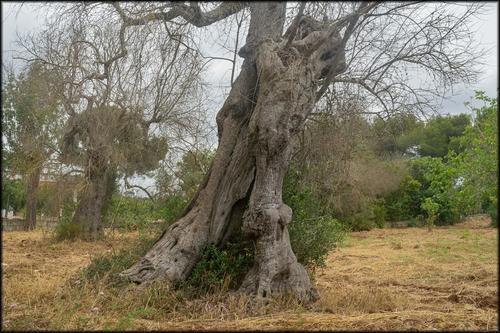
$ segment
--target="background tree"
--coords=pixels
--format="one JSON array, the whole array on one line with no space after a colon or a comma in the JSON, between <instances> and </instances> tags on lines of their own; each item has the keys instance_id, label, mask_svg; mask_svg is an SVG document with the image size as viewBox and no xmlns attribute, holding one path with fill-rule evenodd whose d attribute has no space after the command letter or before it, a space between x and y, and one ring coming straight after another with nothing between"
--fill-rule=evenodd
<instances>
[{"instance_id":1,"label":"background tree","mask_svg":"<svg viewBox=\"0 0 500 333\"><path fill-rule=\"evenodd\" d=\"M406 153L415 153L416 151L418 142L421 137L423 124L415 114L394 114L386 119L376 117L371 125L373 133L371 140L377 156L384 158L390 158L404 155Z\"/></svg>"},{"instance_id":2,"label":"background tree","mask_svg":"<svg viewBox=\"0 0 500 333\"><path fill-rule=\"evenodd\" d=\"M416 124L412 129L398 138L398 146L401 151L406 152L409 148L413 148L414 153L420 156L445 157L448 153L451 150L458 154L461 150L458 138L464 133L466 126L470 124L470 117L466 114L458 114L460 115L436 116L431 118L425 123Z\"/></svg>"},{"instance_id":3,"label":"background tree","mask_svg":"<svg viewBox=\"0 0 500 333\"><path fill-rule=\"evenodd\" d=\"M323 95L356 88L373 107L373 112L392 112L409 113L427 111L434 97L443 94L451 84L474 78L475 49L472 45L468 21L480 9L479 5L466 6L462 12L447 11L447 4L405 3L401 4L369 2L355 3L311 4L303 3L287 11L286 3L241 3L203 4L193 3L146 3L74 5L62 17L81 17L83 12L106 13L108 21L119 22L117 38L121 46L110 61L125 58L127 41L137 35L143 27L164 29L163 36L173 36L167 31L173 25L204 27L224 19L248 7L250 14L246 43L238 53L244 60L227 98L217 116L219 143L210 171L182 217L168 228L147 254L120 276L139 283L153 279L166 278L172 281L186 280L204 248L212 244L222 246L232 233L242 232L246 238L255 242L254 264L239 287L241 291L253 293L262 299L288 291L304 301L316 300L317 295L303 266L299 264L290 246L287 224L291 221L292 210L282 202L282 184L292 154L292 138L299 134L316 104L323 105ZM424 71L419 76L423 81L410 80L415 66ZM94 63L106 65L97 58Z\"/></svg>"},{"instance_id":4,"label":"background tree","mask_svg":"<svg viewBox=\"0 0 500 333\"><path fill-rule=\"evenodd\" d=\"M182 36L185 27L173 26L169 31L174 38L159 38L157 29L143 29L136 35L127 39L129 50L125 47L122 29L104 16L102 22L92 21L96 18L86 5L78 5L79 17L70 16L68 20L56 19L42 34L25 39L23 43L30 54L59 70L61 99L68 118L61 144L62 155L61 160L66 164L76 166L83 170L85 180L72 221L72 229L86 239L103 236L102 217L104 207L111 197L119 178L124 177L126 186L131 186L127 179L136 174L143 174L156 168L166 153L171 139L185 134L199 122L197 118L201 111L198 104L199 74L202 68L195 53L175 36ZM117 33L121 36L118 41L114 38ZM57 45L51 42L58 39Z\"/></svg>"},{"instance_id":5,"label":"background tree","mask_svg":"<svg viewBox=\"0 0 500 333\"><path fill-rule=\"evenodd\" d=\"M427 227L429 232L432 231L436 217L439 210L439 204L435 203L431 198L425 198L425 199L421 205L421 207L425 212L427 216L426 217Z\"/></svg>"},{"instance_id":6,"label":"background tree","mask_svg":"<svg viewBox=\"0 0 500 333\"><path fill-rule=\"evenodd\" d=\"M453 165L458 169L461 185L460 193L461 199L461 204L465 209L469 213L481 211L486 211L491 217L494 224L497 225L498 189L498 107L497 98L489 98L482 92L476 92L475 99L483 103L483 105L478 107L472 107L473 115L473 120L471 124L466 127L464 135L459 138L460 142L460 146L463 151L459 154L452 157Z\"/></svg>"},{"instance_id":7,"label":"background tree","mask_svg":"<svg viewBox=\"0 0 500 333\"><path fill-rule=\"evenodd\" d=\"M26 201L25 220L27 229L34 229L36 225L37 195L40 175L46 161L57 151L56 142L62 123L58 97L56 93L57 89L55 72L48 69L40 62L33 62L26 69L18 75L9 73L3 85L3 92L2 119L4 127L3 136L6 140L5 151L8 156L7 163L11 176L18 174L22 175L26 188Z\"/></svg>"},{"instance_id":8,"label":"background tree","mask_svg":"<svg viewBox=\"0 0 500 333\"><path fill-rule=\"evenodd\" d=\"M26 194L25 189L27 189L23 185L21 180L13 180L8 178L8 171L2 171L2 206L5 211L5 216L2 216L2 218L7 216L8 211L12 208L14 215L26 206Z\"/></svg>"},{"instance_id":9,"label":"background tree","mask_svg":"<svg viewBox=\"0 0 500 333\"><path fill-rule=\"evenodd\" d=\"M183 195L190 200L195 194L199 185L209 170L211 162L213 158L213 152L205 149L204 150L194 151L188 151L182 156L182 160L178 164L178 169L175 175L179 180L179 185Z\"/></svg>"}]
</instances>

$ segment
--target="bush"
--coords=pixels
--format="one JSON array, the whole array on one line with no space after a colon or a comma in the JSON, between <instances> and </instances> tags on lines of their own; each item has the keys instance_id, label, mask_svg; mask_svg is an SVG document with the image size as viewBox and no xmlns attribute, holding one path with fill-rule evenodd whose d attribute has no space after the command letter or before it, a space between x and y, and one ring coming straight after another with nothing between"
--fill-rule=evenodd
<instances>
[{"instance_id":1,"label":"bush","mask_svg":"<svg viewBox=\"0 0 500 333\"><path fill-rule=\"evenodd\" d=\"M103 226L116 227L127 230L136 230L145 228L147 224L156 218L154 204L150 199L146 198L131 197L117 193L114 193L112 197L103 213Z\"/></svg>"},{"instance_id":2,"label":"bush","mask_svg":"<svg viewBox=\"0 0 500 333\"><path fill-rule=\"evenodd\" d=\"M419 215L425 215L426 213L422 206L427 197L437 204L439 208L436 214L436 225L443 225L459 222L461 213L459 202L459 191L456 185L458 177L455 168L448 164L444 163L441 158L421 157L423 158L415 158L410 161L410 175L403 180L398 190L390 195L386 198L388 215L389 220L406 220Z\"/></svg>"},{"instance_id":3,"label":"bush","mask_svg":"<svg viewBox=\"0 0 500 333\"><path fill-rule=\"evenodd\" d=\"M375 224L378 228L383 228L385 227L385 223L387 216L387 210L385 206L385 200L383 199L377 199L379 200L375 200L370 206L371 211L372 209L373 215L373 220Z\"/></svg>"},{"instance_id":4,"label":"bush","mask_svg":"<svg viewBox=\"0 0 500 333\"><path fill-rule=\"evenodd\" d=\"M385 204L387 215L387 219L391 221L405 220L410 219L414 216L420 214L421 190L422 184L418 181L408 174L402 181L398 190L392 193L386 197Z\"/></svg>"},{"instance_id":5,"label":"bush","mask_svg":"<svg viewBox=\"0 0 500 333\"><path fill-rule=\"evenodd\" d=\"M175 222L180 216L183 212L189 201L185 196L178 194L174 194L176 195L171 195L159 202L158 201L158 205L162 207L158 209L157 215L164 219L168 224Z\"/></svg>"},{"instance_id":6,"label":"bush","mask_svg":"<svg viewBox=\"0 0 500 333\"><path fill-rule=\"evenodd\" d=\"M345 227L351 231L366 231L370 230L374 228L385 228L387 216L388 212L385 203L384 199L375 199L364 208L361 211L342 217Z\"/></svg>"},{"instance_id":7,"label":"bush","mask_svg":"<svg viewBox=\"0 0 500 333\"><path fill-rule=\"evenodd\" d=\"M57 241L68 240L74 240L80 236L84 230L82 225L78 224L72 223L72 219L76 208L76 204L71 201L69 201L63 204L62 215L59 220L59 221L54 230L54 236Z\"/></svg>"},{"instance_id":8,"label":"bush","mask_svg":"<svg viewBox=\"0 0 500 333\"><path fill-rule=\"evenodd\" d=\"M340 244L344 238L346 233L345 227L337 220L328 216L323 216L306 219L294 219L289 226L289 232L292 248L299 262L312 270L316 267L324 267L326 257L330 251Z\"/></svg>"},{"instance_id":9,"label":"bush","mask_svg":"<svg viewBox=\"0 0 500 333\"><path fill-rule=\"evenodd\" d=\"M200 259L195 266L188 280L183 284L178 285L177 287L182 287L191 293L198 296L204 294L238 288L247 272L253 264L253 250L249 243L241 242L228 242L222 250L211 244L206 247L203 251Z\"/></svg>"},{"instance_id":10,"label":"bush","mask_svg":"<svg viewBox=\"0 0 500 333\"><path fill-rule=\"evenodd\" d=\"M494 197L489 199L485 205L484 210L490 217L492 226L497 227L498 225L498 213L497 198Z\"/></svg>"},{"instance_id":11,"label":"bush","mask_svg":"<svg viewBox=\"0 0 500 333\"><path fill-rule=\"evenodd\" d=\"M440 209L440 208L439 204L435 203L431 198L425 198L421 205L421 208L426 212L427 218L426 220L428 229L431 230L434 225L434 222L436 218L437 214Z\"/></svg>"},{"instance_id":12,"label":"bush","mask_svg":"<svg viewBox=\"0 0 500 333\"><path fill-rule=\"evenodd\" d=\"M464 134L459 140L463 150L459 155L450 155L450 159L458 170L461 182L460 187L460 206L468 209L467 213L475 213L482 212L487 213L496 221L496 212L498 192L498 107L496 98L492 99L487 97L484 92L476 91L475 99L483 106L472 108L474 119L473 123L467 127Z\"/></svg>"},{"instance_id":13,"label":"bush","mask_svg":"<svg viewBox=\"0 0 500 333\"><path fill-rule=\"evenodd\" d=\"M155 202L151 201L149 198L129 197L118 193L113 195L108 206L103 215L103 226L114 227L131 231L134 230L147 229L152 221L160 219L165 220L165 224L162 228L166 227L177 219L183 211L188 202L182 195L173 195Z\"/></svg>"},{"instance_id":14,"label":"bush","mask_svg":"<svg viewBox=\"0 0 500 333\"><path fill-rule=\"evenodd\" d=\"M328 252L335 248L343 239L346 233L346 228L337 220L332 217L323 210L321 206L321 201L313 195L311 190L306 188L300 188L298 175L292 168L285 177L283 188L283 200L293 211L292 221L288 227L291 245L294 252L299 262L313 270L317 266L324 266L324 262Z\"/></svg>"},{"instance_id":15,"label":"bush","mask_svg":"<svg viewBox=\"0 0 500 333\"><path fill-rule=\"evenodd\" d=\"M350 231L368 231L377 227L374 221L374 216L372 211L368 209L364 210L353 214L349 216L344 217L344 223Z\"/></svg>"},{"instance_id":16,"label":"bush","mask_svg":"<svg viewBox=\"0 0 500 333\"><path fill-rule=\"evenodd\" d=\"M409 220L407 226L408 227L415 228L424 226L423 225L421 216L417 217L414 217Z\"/></svg>"}]
</instances>

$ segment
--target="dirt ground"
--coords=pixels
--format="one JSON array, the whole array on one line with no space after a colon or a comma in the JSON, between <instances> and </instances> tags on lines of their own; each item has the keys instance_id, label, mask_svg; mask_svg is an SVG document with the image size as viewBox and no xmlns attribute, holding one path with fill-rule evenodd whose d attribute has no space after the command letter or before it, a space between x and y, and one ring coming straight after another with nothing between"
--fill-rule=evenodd
<instances>
[{"instance_id":1,"label":"dirt ground","mask_svg":"<svg viewBox=\"0 0 500 333\"><path fill-rule=\"evenodd\" d=\"M133 233L116 234L96 243L80 242L54 243L48 234L41 232L2 232L2 329L31 329L190 330L455 330L498 330L498 244L497 229L488 227L489 221L485 216L477 216L451 227L439 227L430 232L423 228L385 229L351 233L343 245L329 255L326 268L316 272L316 284L322 299L310 306L280 305L257 311L242 311L242 298L223 298L189 304L183 308L174 303L168 306L151 308L153 293L149 293L141 307L132 307L143 297L133 291L112 292L101 286L77 289L71 288L68 281L96 255L116 251L138 235Z\"/></svg>"}]
</instances>

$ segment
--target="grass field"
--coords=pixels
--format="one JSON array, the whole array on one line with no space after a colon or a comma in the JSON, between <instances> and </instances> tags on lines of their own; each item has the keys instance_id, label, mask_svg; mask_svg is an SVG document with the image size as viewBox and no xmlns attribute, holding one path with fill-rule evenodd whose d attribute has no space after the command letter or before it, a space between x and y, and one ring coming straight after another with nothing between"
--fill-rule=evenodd
<instances>
[{"instance_id":1,"label":"grass field","mask_svg":"<svg viewBox=\"0 0 500 333\"><path fill-rule=\"evenodd\" d=\"M234 294L220 293L198 299L184 299L162 282L140 287L132 286L113 287L103 282L91 283L80 279L79 270L87 265L93 256L115 251L127 245L137 234L116 234L96 243L78 241L57 243L41 231L29 232L3 232L2 237L2 329L31 329L166 330L203 329L226 330L411 330L498 330L498 251L497 229L488 227L489 219L476 215L458 226L436 228L430 233L425 228L383 229L352 233L341 247L329 255L326 268L316 272L316 284L322 298L312 306L302 306L289 299L277 299L266 305L257 305L248 297Z\"/></svg>"}]
</instances>

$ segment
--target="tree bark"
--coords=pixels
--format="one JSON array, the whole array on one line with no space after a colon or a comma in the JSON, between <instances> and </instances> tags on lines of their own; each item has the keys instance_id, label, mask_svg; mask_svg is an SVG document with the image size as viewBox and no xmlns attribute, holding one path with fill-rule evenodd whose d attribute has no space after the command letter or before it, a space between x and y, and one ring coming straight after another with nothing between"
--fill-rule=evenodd
<instances>
[{"instance_id":1,"label":"tree bark","mask_svg":"<svg viewBox=\"0 0 500 333\"><path fill-rule=\"evenodd\" d=\"M39 185L41 171L41 167L36 167L32 172L28 174L26 188L27 198L26 205L25 222L25 226L26 230L34 230L36 227L37 198L37 194Z\"/></svg>"},{"instance_id":2,"label":"tree bark","mask_svg":"<svg viewBox=\"0 0 500 333\"><path fill-rule=\"evenodd\" d=\"M102 218L103 208L107 200L109 200L112 194L113 185L115 180L115 174L113 168L105 168L101 167L93 167L86 170L88 182L84 189L72 220L72 224L76 225L80 234L81 238L94 240L101 238L104 234L102 223ZM93 166L100 166L97 162Z\"/></svg>"},{"instance_id":3,"label":"tree bark","mask_svg":"<svg viewBox=\"0 0 500 333\"><path fill-rule=\"evenodd\" d=\"M298 36L299 40L285 49L286 40L281 37L285 12L285 3L251 3L251 20L246 44L238 53L245 58L241 73L236 80L224 105L217 115L219 134L219 145L209 174L183 217L169 227L143 258L130 268L120 274L121 277L139 283L160 278L177 281L186 279L199 259L201 251L209 244L221 246L238 227L247 237L254 239L256 244L255 263L246 276L239 290L255 294L261 299L284 293L291 293L304 302L315 301L318 297L303 266L299 264L291 248L287 228L292 216L292 210L282 202L282 182L289 164L291 149L291 138L302 129L307 116L314 106L317 82L326 72L343 70L343 52L338 52L340 38L330 38L327 32L313 31L312 27L304 25ZM342 58L340 62L331 53Z\"/></svg>"}]
</instances>

